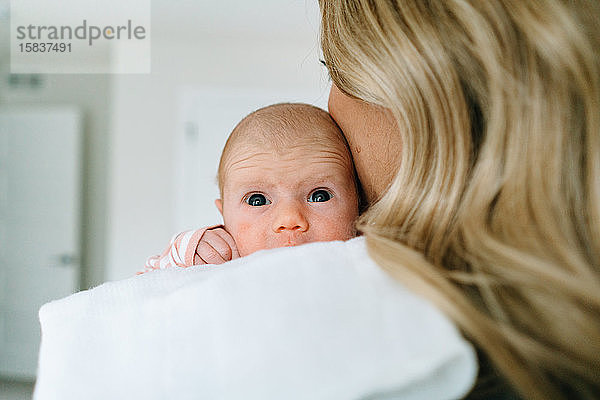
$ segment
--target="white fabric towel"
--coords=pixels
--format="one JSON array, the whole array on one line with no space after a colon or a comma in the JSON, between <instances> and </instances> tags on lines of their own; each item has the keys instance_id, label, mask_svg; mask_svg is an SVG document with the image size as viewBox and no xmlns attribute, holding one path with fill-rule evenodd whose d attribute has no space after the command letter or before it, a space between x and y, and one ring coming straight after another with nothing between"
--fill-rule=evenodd
<instances>
[{"instance_id":1,"label":"white fabric towel","mask_svg":"<svg viewBox=\"0 0 600 400\"><path fill-rule=\"evenodd\" d=\"M458 399L469 391L477 374L476 354L451 322L433 306L392 279L369 258L363 237L346 242L313 243L303 246L262 251L222 265L160 270L121 281L108 283L44 305L40 310L42 338L34 400L124 399L345 399Z\"/></svg>"}]
</instances>

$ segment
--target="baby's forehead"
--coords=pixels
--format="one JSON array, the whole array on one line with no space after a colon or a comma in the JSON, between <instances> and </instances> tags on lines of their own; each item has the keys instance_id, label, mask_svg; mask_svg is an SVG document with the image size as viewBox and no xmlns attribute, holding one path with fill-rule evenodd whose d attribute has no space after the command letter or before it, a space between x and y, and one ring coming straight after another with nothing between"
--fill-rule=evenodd
<instances>
[{"instance_id":1,"label":"baby's forehead","mask_svg":"<svg viewBox=\"0 0 600 400\"><path fill-rule=\"evenodd\" d=\"M340 149L317 147L303 143L293 145L286 151L254 147L243 152L234 153L225 169L221 189L228 190L241 191L251 188L265 190L299 190L303 188L334 184L338 185L354 185L354 169L350 158Z\"/></svg>"},{"instance_id":2,"label":"baby's forehead","mask_svg":"<svg viewBox=\"0 0 600 400\"><path fill-rule=\"evenodd\" d=\"M271 127L263 126L259 123L254 125L240 135L239 139L232 144L230 151L250 149L258 149L275 153L286 153L295 150L302 150L308 152L318 152L325 149L332 150L336 150L342 153L348 152L347 146L341 135L337 135L329 127L323 126L306 126L288 127L284 130L274 131Z\"/></svg>"},{"instance_id":3,"label":"baby's forehead","mask_svg":"<svg viewBox=\"0 0 600 400\"><path fill-rule=\"evenodd\" d=\"M314 164L322 164L336 160L349 169L353 168L350 154L344 142L329 138L317 137L299 137L293 140L288 140L267 141L263 136L255 139L250 137L237 143L230 150L226 164L226 168L237 167L240 163L246 166L253 165L262 165L275 166L279 164L283 164L287 161L302 160L304 165L308 167Z\"/></svg>"},{"instance_id":4,"label":"baby's forehead","mask_svg":"<svg viewBox=\"0 0 600 400\"><path fill-rule=\"evenodd\" d=\"M299 134L294 136L289 135L276 141L258 140L249 136L242 142L237 143L230 150L228 158L225 163L221 184L226 185L235 181L237 185L245 181L271 177L281 183L296 184L301 180L306 183L326 177L331 178L349 179L354 176L353 162L344 141L332 137L309 134L303 135ZM268 137L258 135L263 139Z\"/></svg>"},{"instance_id":5,"label":"baby's forehead","mask_svg":"<svg viewBox=\"0 0 600 400\"><path fill-rule=\"evenodd\" d=\"M237 166L243 163L247 166L251 164L260 165L260 163L274 167L274 159L283 160L282 156L302 158L306 168L312 163L321 163L325 158L334 159L346 170L353 172L353 163L346 141L341 131L328 113L314 106L297 104L277 104L255 111L242 120L235 128L231 134L224 149L219 166L218 181L221 189L230 172Z\"/></svg>"},{"instance_id":6,"label":"baby's forehead","mask_svg":"<svg viewBox=\"0 0 600 400\"><path fill-rule=\"evenodd\" d=\"M349 155L349 151L344 137L337 125L325 111L312 107L307 109L296 110L292 113L284 113L290 108L284 108L278 112L269 108L265 111L252 114L238 125L232 134L225 152L233 154L256 148L276 153L287 152L300 149L317 152L326 149Z\"/></svg>"}]
</instances>

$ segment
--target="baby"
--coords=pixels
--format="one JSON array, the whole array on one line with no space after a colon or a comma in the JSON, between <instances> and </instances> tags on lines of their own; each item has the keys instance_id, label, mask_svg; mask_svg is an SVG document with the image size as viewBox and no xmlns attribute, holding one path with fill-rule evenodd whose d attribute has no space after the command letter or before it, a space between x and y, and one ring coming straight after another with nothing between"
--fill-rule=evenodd
<instances>
[{"instance_id":1,"label":"baby","mask_svg":"<svg viewBox=\"0 0 600 400\"><path fill-rule=\"evenodd\" d=\"M174 266L186 267L201 264L219 264L260 250L319 241L346 240L355 236L354 222L358 214L358 191L353 164L345 139L336 124L325 111L307 104L283 103L262 108L245 117L233 130L227 141L219 162L218 177L220 196L215 202L225 224L177 234L163 253L148 260L144 272Z\"/></svg>"}]
</instances>

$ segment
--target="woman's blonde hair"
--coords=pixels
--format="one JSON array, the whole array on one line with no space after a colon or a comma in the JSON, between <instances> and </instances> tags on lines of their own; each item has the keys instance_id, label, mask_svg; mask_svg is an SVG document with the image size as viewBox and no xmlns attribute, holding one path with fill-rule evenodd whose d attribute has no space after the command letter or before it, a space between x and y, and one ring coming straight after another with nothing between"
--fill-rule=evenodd
<instances>
[{"instance_id":1,"label":"woman's blonde hair","mask_svg":"<svg viewBox=\"0 0 600 400\"><path fill-rule=\"evenodd\" d=\"M332 80L344 93L390 109L397 120L402 142L399 172L385 194L360 218L359 229L366 235L370 254L389 273L436 303L482 351L482 364L487 360L525 399L592 398L600 394L600 4L595 0L497 0L493 1L467 0L321 0L322 24L321 45ZM472 395L482 394L485 378L483 372Z\"/></svg>"}]
</instances>

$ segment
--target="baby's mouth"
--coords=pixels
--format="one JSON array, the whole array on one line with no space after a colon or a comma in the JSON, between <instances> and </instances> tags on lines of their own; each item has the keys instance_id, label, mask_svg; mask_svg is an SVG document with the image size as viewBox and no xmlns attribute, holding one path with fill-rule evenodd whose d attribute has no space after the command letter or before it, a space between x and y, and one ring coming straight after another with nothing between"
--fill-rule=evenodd
<instances>
[{"instance_id":1,"label":"baby's mouth","mask_svg":"<svg viewBox=\"0 0 600 400\"><path fill-rule=\"evenodd\" d=\"M290 232L284 236L280 236L279 239L279 243L278 247L294 247L302 244L308 242L307 238L300 234L296 232Z\"/></svg>"},{"instance_id":2,"label":"baby's mouth","mask_svg":"<svg viewBox=\"0 0 600 400\"><path fill-rule=\"evenodd\" d=\"M298 240L298 238L288 238L288 239L283 245L283 247L292 247L297 246L305 242L304 240Z\"/></svg>"}]
</instances>

